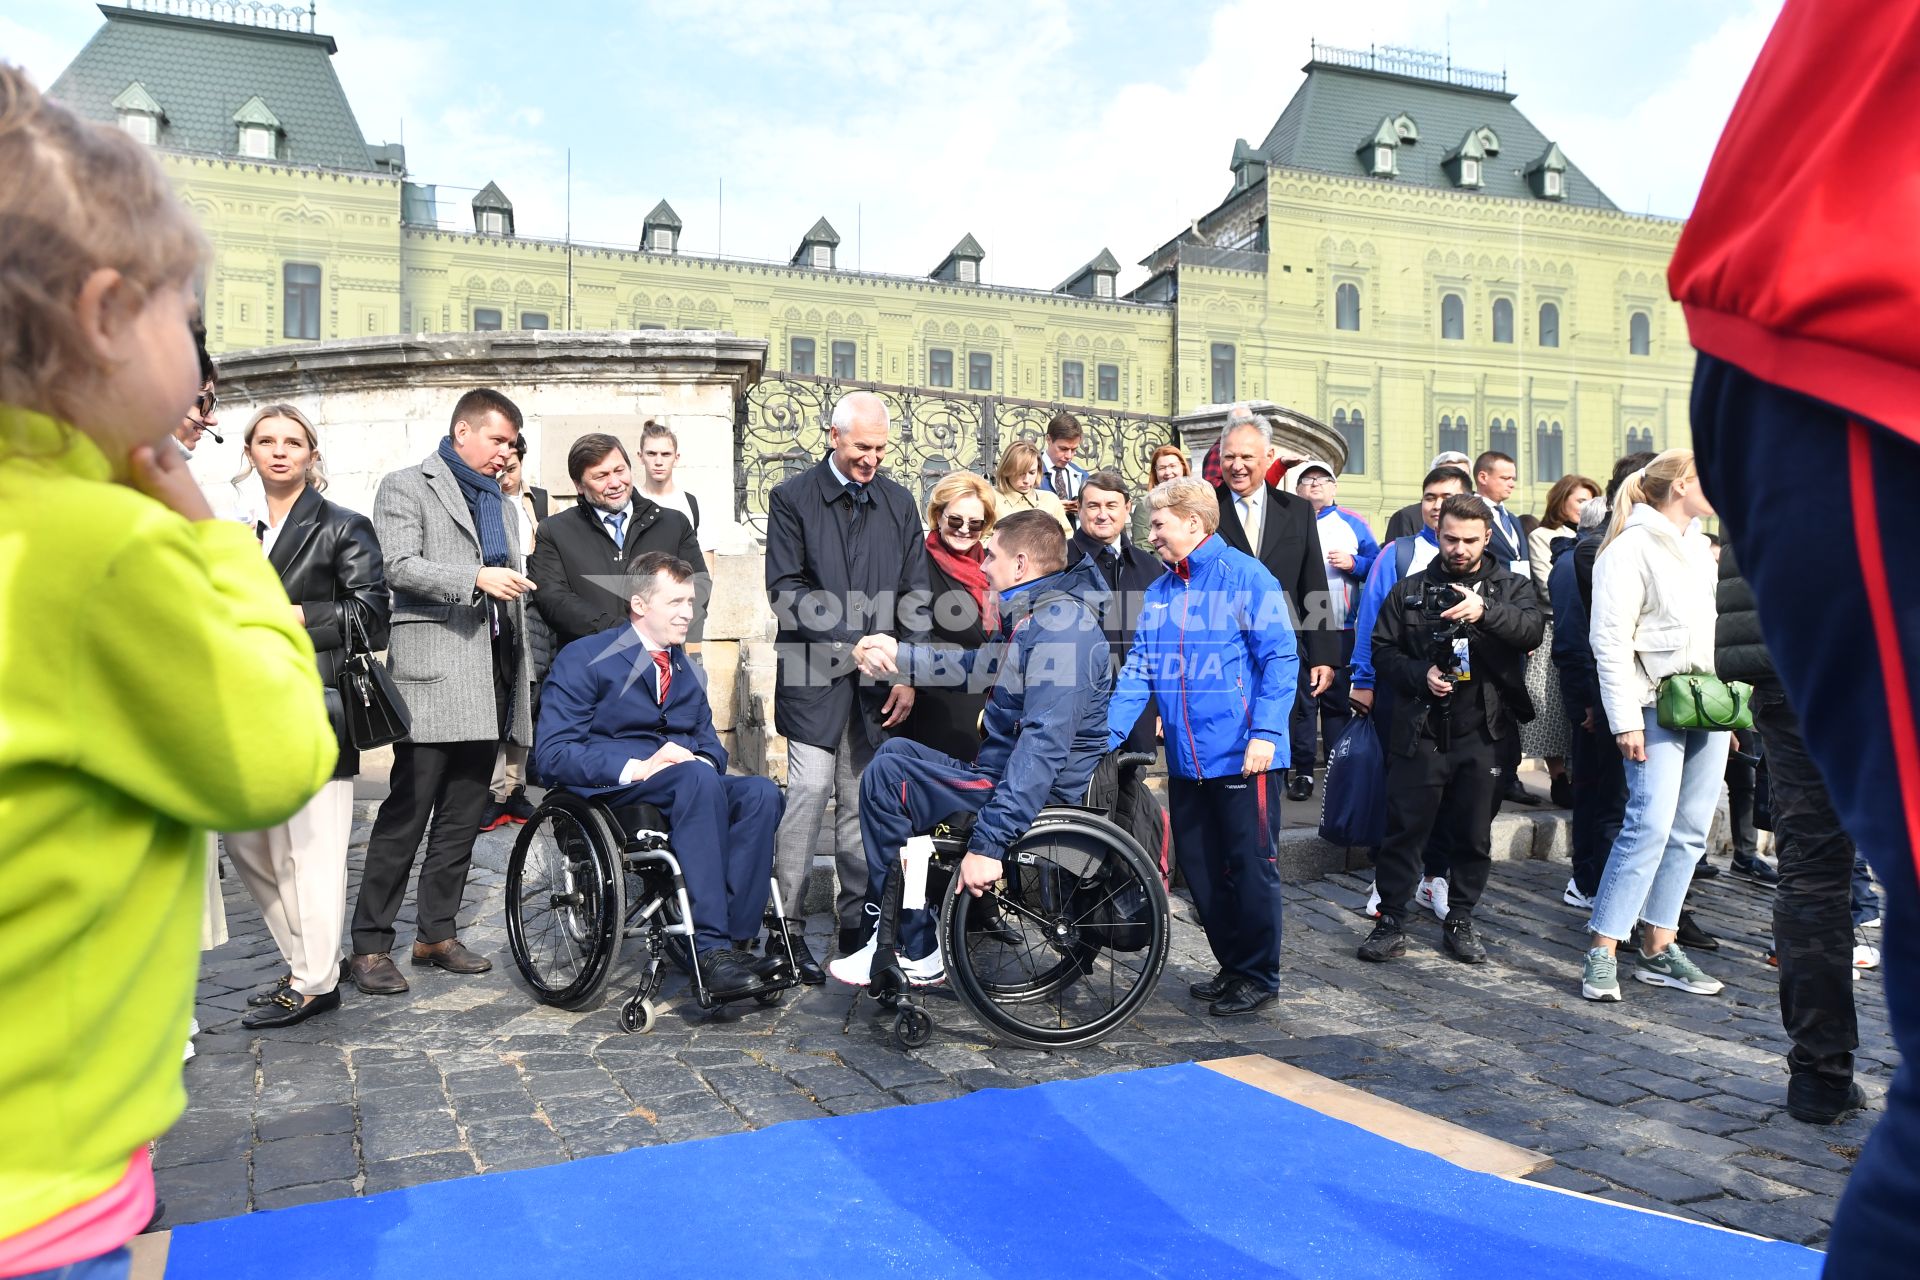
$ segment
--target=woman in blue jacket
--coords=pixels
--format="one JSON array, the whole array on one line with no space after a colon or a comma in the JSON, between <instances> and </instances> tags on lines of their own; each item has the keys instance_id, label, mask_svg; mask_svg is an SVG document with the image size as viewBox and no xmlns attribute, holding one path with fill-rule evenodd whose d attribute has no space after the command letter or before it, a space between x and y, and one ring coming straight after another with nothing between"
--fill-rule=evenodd
<instances>
[{"instance_id":1,"label":"woman in blue jacket","mask_svg":"<svg viewBox=\"0 0 1920 1280\"><path fill-rule=\"evenodd\" d=\"M1219 507L1214 490L1200 480L1184 476L1152 490L1151 542L1171 571L1147 590L1132 646L1108 709L1109 746L1119 746L1152 696L1162 720L1169 765L1169 811L1182 868L1220 971L1190 989L1217 1017L1250 1014L1275 999L1279 979L1282 897L1276 857L1281 814L1279 777L1288 764L1289 720L1300 670L1285 594L1265 566L1218 539Z\"/></svg>"}]
</instances>

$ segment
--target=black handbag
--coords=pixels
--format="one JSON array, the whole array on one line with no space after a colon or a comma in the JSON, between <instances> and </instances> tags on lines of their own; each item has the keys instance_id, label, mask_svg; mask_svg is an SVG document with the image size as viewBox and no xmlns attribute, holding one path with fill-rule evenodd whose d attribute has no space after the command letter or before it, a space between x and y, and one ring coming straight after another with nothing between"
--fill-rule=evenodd
<instances>
[{"instance_id":1,"label":"black handbag","mask_svg":"<svg viewBox=\"0 0 1920 1280\"><path fill-rule=\"evenodd\" d=\"M348 740L356 751L366 751L396 743L410 735L411 713L386 667L375 661L351 601L341 603L347 650L336 685L343 705Z\"/></svg>"}]
</instances>

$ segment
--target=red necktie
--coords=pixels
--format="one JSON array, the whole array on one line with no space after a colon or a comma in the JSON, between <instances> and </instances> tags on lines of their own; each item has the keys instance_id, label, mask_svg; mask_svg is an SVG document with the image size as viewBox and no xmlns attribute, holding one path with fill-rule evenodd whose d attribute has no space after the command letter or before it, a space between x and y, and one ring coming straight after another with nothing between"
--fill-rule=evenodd
<instances>
[{"instance_id":1,"label":"red necktie","mask_svg":"<svg viewBox=\"0 0 1920 1280\"><path fill-rule=\"evenodd\" d=\"M663 708L666 704L671 684L671 671L669 654L663 650L652 652L652 657L658 672L657 686L659 703Z\"/></svg>"}]
</instances>

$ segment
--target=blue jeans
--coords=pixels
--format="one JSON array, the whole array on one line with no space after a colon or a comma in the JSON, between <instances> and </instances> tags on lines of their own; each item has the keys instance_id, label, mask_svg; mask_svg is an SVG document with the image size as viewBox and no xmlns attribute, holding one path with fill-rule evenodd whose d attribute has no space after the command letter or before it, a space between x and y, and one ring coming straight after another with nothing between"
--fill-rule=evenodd
<instances>
[{"instance_id":1,"label":"blue jeans","mask_svg":"<svg viewBox=\"0 0 1920 1280\"><path fill-rule=\"evenodd\" d=\"M19 1280L126 1280L130 1273L131 1255L125 1246L102 1255L66 1266L23 1276Z\"/></svg>"},{"instance_id":2,"label":"blue jeans","mask_svg":"<svg viewBox=\"0 0 1920 1280\"><path fill-rule=\"evenodd\" d=\"M1662 729L1653 708L1644 711L1645 762L1625 761L1628 795L1624 823L1609 855L1589 927L1593 934L1623 942L1638 920L1658 929L1675 929L1696 864L1702 856L1724 778L1730 742L1730 734Z\"/></svg>"},{"instance_id":3,"label":"blue jeans","mask_svg":"<svg viewBox=\"0 0 1920 1280\"><path fill-rule=\"evenodd\" d=\"M1870 868L1864 856L1856 851L1851 878L1850 901L1853 925L1860 926L1880 918L1881 910L1879 897L1873 886Z\"/></svg>"}]
</instances>

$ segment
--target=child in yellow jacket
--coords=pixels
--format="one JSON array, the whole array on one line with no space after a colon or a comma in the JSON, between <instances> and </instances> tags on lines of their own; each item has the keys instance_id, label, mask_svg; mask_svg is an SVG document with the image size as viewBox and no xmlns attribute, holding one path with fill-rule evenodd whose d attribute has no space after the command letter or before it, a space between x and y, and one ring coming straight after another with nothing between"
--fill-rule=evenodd
<instances>
[{"instance_id":1,"label":"child in yellow jacket","mask_svg":"<svg viewBox=\"0 0 1920 1280\"><path fill-rule=\"evenodd\" d=\"M190 324L206 244L146 149L119 131L84 123L41 97L14 67L0 67L0 312L0 1277L26 1276L92 1260L90 1274L113 1274L153 1209L147 1146L183 1109L180 1056L195 991L206 829L258 829L289 817L328 779L337 755L309 642L249 529L214 518L167 436L199 388Z\"/></svg>"}]
</instances>

